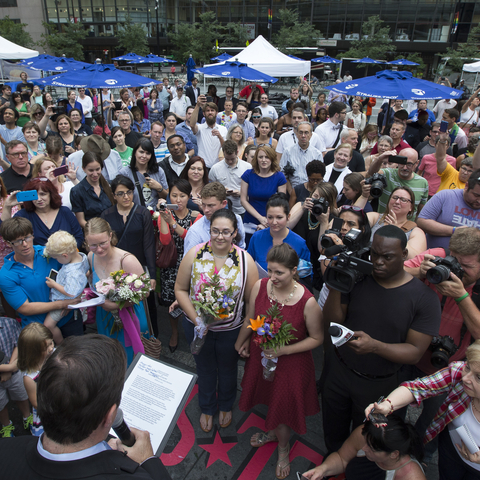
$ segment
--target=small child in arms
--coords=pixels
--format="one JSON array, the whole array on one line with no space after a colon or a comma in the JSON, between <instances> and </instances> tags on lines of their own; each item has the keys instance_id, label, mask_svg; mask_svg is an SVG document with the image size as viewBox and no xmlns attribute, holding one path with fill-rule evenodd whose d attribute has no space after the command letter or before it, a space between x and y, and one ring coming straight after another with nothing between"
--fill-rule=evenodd
<instances>
[{"instance_id":1,"label":"small child in arms","mask_svg":"<svg viewBox=\"0 0 480 480\"><path fill-rule=\"evenodd\" d=\"M48 277L46 279L47 286L51 288L50 297L50 301L73 299L81 295L87 283L87 273L90 269L88 259L86 255L77 251L77 246L76 239L70 233L63 231L58 231L50 236L45 247L45 254L61 263L64 266L59 270L56 281ZM63 340L63 336L57 324L64 315L62 310L53 310L47 314L44 324L52 333L54 341L58 346Z\"/></svg>"}]
</instances>

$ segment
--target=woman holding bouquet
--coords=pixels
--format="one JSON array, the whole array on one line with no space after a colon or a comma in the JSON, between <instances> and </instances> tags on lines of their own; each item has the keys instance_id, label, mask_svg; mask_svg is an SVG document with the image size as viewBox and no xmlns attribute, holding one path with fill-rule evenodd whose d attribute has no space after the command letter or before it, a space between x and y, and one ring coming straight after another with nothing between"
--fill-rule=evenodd
<instances>
[{"instance_id":1,"label":"woman holding bouquet","mask_svg":"<svg viewBox=\"0 0 480 480\"><path fill-rule=\"evenodd\" d=\"M320 409L316 390L314 365L311 351L323 343L323 322L322 313L312 294L298 282L297 267L299 260L297 253L290 245L284 243L271 248L267 256L269 278L260 279L253 287L245 321L240 331L235 347L241 357L248 358L242 383L242 391L239 406L242 411L248 411L258 404L268 405L266 424L267 432L261 432L253 435L250 442L253 447L260 447L270 442L278 442L278 462L276 468L276 478L285 479L290 473L289 454L290 450L289 441L292 429L299 434L306 434L305 417L318 413ZM256 321L248 321L259 316L274 316L266 311L276 306L275 318L283 322L291 322L294 339L285 345L263 350L258 345L260 332L249 339ZM278 359L273 382L263 379L262 356L268 360Z\"/></svg>"},{"instance_id":2,"label":"woman holding bouquet","mask_svg":"<svg viewBox=\"0 0 480 480\"><path fill-rule=\"evenodd\" d=\"M90 251L88 257L92 273L92 290L98 291L95 286L99 280L105 280L110 278L110 274L121 270L130 274L142 275L144 271L142 266L135 256L116 247L117 239L108 222L101 218L93 218L87 222L84 229L86 243ZM138 321L133 318L131 323L118 325L115 320L112 312L118 311L120 307L114 302L106 299L104 304L97 307L96 314L96 320L98 333L117 339L124 346L127 356L127 361L129 365L138 351L144 353L139 333L148 331L146 316L142 302L138 305L134 305L134 312ZM126 307L132 306L131 302L127 303Z\"/></svg>"},{"instance_id":3,"label":"woman holding bouquet","mask_svg":"<svg viewBox=\"0 0 480 480\"><path fill-rule=\"evenodd\" d=\"M237 383L237 368L238 356L234 346L243 320L242 312L244 303L248 306L250 301L250 293L258 278L258 272L252 257L233 243L238 233L236 216L231 210L221 209L212 214L210 228L211 240L191 248L184 257L180 265L175 286L175 293L178 303L185 313L183 325L187 342L192 343L194 337L205 336L205 342L199 353L194 355L197 367L199 394L199 403L201 411L200 424L202 430L208 433L213 427L213 415L219 410L219 423L222 428L228 427L232 420L232 408L236 397ZM214 276L218 276L220 284L225 288L214 290L213 295L218 295L219 290L224 292L225 311L219 311L216 320L205 328L209 330L204 332L205 324L198 301L205 305L214 303L209 299L210 294L204 291L211 285Z\"/></svg>"}]
</instances>

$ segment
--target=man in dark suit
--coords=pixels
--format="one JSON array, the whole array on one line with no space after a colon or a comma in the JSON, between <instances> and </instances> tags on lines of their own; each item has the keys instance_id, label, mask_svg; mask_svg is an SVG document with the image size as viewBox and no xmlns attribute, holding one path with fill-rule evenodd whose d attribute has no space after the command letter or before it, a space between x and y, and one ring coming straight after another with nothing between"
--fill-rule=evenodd
<instances>
[{"instance_id":1,"label":"man in dark suit","mask_svg":"<svg viewBox=\"0 0 480 480\"><path fill-rule=\"evenodd\" d=\"M159 458L154 456L148 433L132 428L136 441L132 447L127 447L116 439L105 442L116 415L123 388L126 366L126 357L120 342L102 335L93 334L79 337L69 337L58 347L42 368L37 385L37 411L43 422L44 434L40 437L25 436L0 439L0 450L1 478L7 479L39 480L56 478L81 480L95 478L125 480L129 479L150 480L169 480L169 475Z\"/></svg>"},{"instance_id":2,"label":"man in dark suit","mask_svg":"<svg viewBox=\"0 0 480 480\"><path fill-rule=\"evenodd\" d=\"M198 81L198 79L194 77L191 82L192 82L192 85L185 88L185 94L190 100L192 106L195 106L197 102L198 97L200 94L200 88L197 87Z\"/></svg>"},{"instance_id":3,"label":"man in dark suit","mask_svg":"<svg viewBox=\"0 0 480 480\"><path fill-rule=\"evenodd\" d=\"M219 99L218 108L219 108L219 112L223 112L225 109L224 105L226 100L231 100L233 103L233 111L235 111L237 105L240 100L234 97L234 88L231 86L227 86L226 89L226 96Z\"/></svg>"}]
</instances>

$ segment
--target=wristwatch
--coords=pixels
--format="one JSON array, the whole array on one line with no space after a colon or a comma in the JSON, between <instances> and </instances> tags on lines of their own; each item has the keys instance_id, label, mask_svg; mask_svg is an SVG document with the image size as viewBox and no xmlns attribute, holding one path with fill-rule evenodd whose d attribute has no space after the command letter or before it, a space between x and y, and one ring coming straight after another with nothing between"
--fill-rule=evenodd
<instances>
[{"instance_id":1,"label":"wristwatch","mask_svg":"<svg viewBox=\"0 0 480 480\"><path fill-rule=\"evenodd\" d=\"M172 226L172 229L176 230L175 229L177 228L178 224L176 223L175 222Z\"/></svg>"}]
</instances>

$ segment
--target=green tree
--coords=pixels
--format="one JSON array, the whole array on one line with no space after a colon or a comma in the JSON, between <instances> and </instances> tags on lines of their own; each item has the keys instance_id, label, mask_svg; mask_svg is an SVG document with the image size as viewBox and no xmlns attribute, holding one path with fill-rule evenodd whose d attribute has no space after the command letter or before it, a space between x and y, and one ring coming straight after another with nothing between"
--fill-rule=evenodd
<instances>
[{"instance_id":1,"label":"green tree","mask_svg":"<svg viewBox=\"0 0 480 480\"><path fill-rule=\"evenodd\" d=\"M173 52L176 59L180 62L185 63L191 53L197 65L201 62L210 63L210 58L215 55L214 47L217 39L220 45L224 37L224 27L218 23L215 12L208 11L199 15L200 21L192 24L179 24L176 32L167 33L174 46Z\"/></svg>"},{"instance_id":2,"label":"green tree","mask_svg":"<svg viewBox=\"0 0 480 480\"><path fill-rule=\"evenodd\" d=\"M301 52L301 50L287 50L287 47L304 47L315 46L317 45L317 41L321 36L321 32L314 27L310 22L301 22L298 12L290 9L280 9L278 15L278 16L282 23L282 25L278 33L274 34L272 37L272 42L278 49L284 53L292 54Z\"/></svg>"},{"instance_id":3,"label":"green tree","mask_svg":"<svg viewBox=\"0 0 480 480\"><path fill-rule=\"evenodd\" d=\"M24 23L16 23L7 16L0 20L0 36L1 36L14 43L27 48L31 48L35 45L31 36L30 33L26 32L24 28L29 26Z\"/></svg>"},{"instance_id":4,"label":"green tree","mask_svg":"<svg viewBox=\"0 0 480 480\"><path fill-rule=\"evenodd\" d=\"M226 25L227 32L225 34L221 45L230 46L245 46L247 41L249 40L248 35L248 31L246 27L242 24L236 23L231 22Z\"/></svg>"},{"instance_id":5,"label":"green tree","mask_svg":"<svg viewBox=\"0 0 480 480\"><path fill-rule=\"evenodd\" d=\"M119 44L119 47L125 51L125 53L133 52L140 56L144 56L150 53L147 38L147 32L143 24L134 23L127 14L125 21L119 26L117 36Z\"/></svg>"},{"instance_id":6,"label":"green tree","mask_svg":"<svg viewBox=\"0 0 480 480\"><path fill-rule=\"evenodd\" d=\"M43 41L39 44L46 50L51 51L54 55L59 56L65 55L67 57L71 57L79 61L84 61L84 56L82 42L88 34L82 23L78 22L78 23L69 22L62 24L62 32L59 32L57 26L44 22L42 23L47 31L47 33L42 34Z\"/></svg>"},{"instance_id":7,"label":"green tree","mask_svg":"<svg viewBox=\"0 0 480 480\"><path fill-rule=\"evenodd\" d=\"M467 42L458 44L457 48L448 47L447 51L444 55L445 57L449 57L448 64L452 67L454 71L461 71L464 64L473 62L475 59L480 57L480 25L478 25L471 29L467 38Z\"/></svg>"},{"instance_id":8,"label":"green tree","mask_svg":"<svg viewBox=\"0 0 480 480\"><path fill-rule=\"evenodd\" d=\"M385 59L387 52L392 52L396 50L389 35L390 31L390 27L383 27L383 22L378 15L375 16L370 16L367 21L363 23L362 28L363 35L361 39L352 41L350 49L338 56L342 58L358 58L369 57L375 59ZM365 66L360 64L359 66L362 68Z\"/></svg>"}]
</instances>

